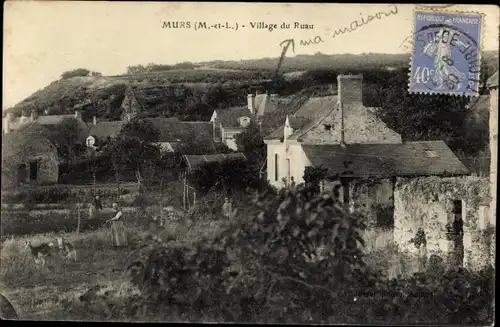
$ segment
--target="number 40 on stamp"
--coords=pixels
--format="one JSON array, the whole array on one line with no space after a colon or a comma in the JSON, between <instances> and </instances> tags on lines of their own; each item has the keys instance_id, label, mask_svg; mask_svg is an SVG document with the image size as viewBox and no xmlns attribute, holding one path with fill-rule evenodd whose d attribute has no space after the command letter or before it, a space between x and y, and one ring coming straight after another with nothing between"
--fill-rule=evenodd
<instances>
[{"instance_id":1,"label":"number 40 on stamp","mask_svg":"<svg viewBox=\"0 0 500 327\"><path fill-rule=\"evenodd\" d=\"M414 15L413 48L411 60L411 72L409 84L409 93L443 94L469 96L477 96L479 91L481 59L481 37L483 22L482 14L475 13L463 13L439 11L415 10Z\"/></svg>"}]
</instances>

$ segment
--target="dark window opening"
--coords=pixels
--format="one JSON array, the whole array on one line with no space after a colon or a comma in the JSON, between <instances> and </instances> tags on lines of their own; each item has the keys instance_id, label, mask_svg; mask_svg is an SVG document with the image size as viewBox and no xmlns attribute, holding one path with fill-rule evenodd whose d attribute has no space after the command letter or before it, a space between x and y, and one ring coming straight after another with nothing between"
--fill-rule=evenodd
<instances>
[{"instance_id":1,"label":"dark window opening","mask_svg":"<svg viewBox=\"0 0 500 327\"><path fill-rule=\"evenodd\" d=\"M376 208L376 226L382 228L386 229L393 228L394 226L394 206L390 205L378 205Z\"/></svg>"},{"instance_id":2,"label":"dark window opening","mask_svg":"<svg viewBox=\"0 0 500 327\"><path fill-rule=\"evenodd\" d=\"M463 213L464 208L462 200L453 200L453 209L454 219L452 227L452 239L454 239L455 257L457 265L462 266L463 264L464 251L463 238Z\"/></svg>"},{"instance_id":3,"label":"dark window opening","mask_svg":"<svg viewBox=\"0 0 500 327\"><path fill-rule=\"evenodd\" d=\"M32 162L30 162L29 176L31 181L36 181L38 176L38 162L34 161Z\"/></svg>"}]
</instances>

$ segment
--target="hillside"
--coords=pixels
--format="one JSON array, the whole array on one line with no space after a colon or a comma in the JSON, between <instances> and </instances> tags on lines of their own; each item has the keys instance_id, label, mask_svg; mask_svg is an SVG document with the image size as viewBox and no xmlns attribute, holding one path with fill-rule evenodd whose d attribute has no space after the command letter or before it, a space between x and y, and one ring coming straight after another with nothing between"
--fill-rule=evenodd
<instances>
[{"instance_id":1,"label":"hillside","mask_svg":"<svg viewBox=\"0 0 500 327\"><path fill-rule=\"evenodd\" d=\"M371 106L377 106L377 95L381 87L387 87L387 80L407 69L410 55L373 54L351 55L352 54L326 55L319 53L315 55L301 55L285 58L281 71L281 78L274 83L270 83L278 63L278 58L266 58L253 60L231 61L214 61L182 65L191 68L171 69L175 66L159 65L137 69L130 69L138 66L127 67L127 71L136 73L113 76L96 76L74 77L55 81L4 112L11 112L16 116L34 109L41 113L56 114L73 113L75 109L81 110L84 120L91 120L93 115L97 115L100 119L112 120L120 118L120 107L127 87L132 87L136 96L141 103L145 114L149 116L175 116L184 120L208 120L214 108L222 108L246 104L246 94L257 90L274 92L284 95L290 95L316 85L336 83L337 73L364 73L365 84L374 86L368 88L366 97ZM486 78L498 69L498 52L484 52L483 78ZM148 71L148 69L170 69L161 71Z\"/></svg>"}]
</instances>

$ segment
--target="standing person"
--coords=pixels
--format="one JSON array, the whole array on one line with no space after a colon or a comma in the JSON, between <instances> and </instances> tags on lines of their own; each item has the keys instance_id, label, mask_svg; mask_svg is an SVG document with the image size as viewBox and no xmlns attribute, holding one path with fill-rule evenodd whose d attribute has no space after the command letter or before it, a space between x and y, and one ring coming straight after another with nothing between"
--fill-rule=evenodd
<instances>
[{"instance_id":1,"label":"standing person","mask_svg":"<svg viewBox=\"0 0 500 327\"><path fill-rule=\"evenodd\" d=\"M225 201L222 208L224 218L230 218L232 213L232 205L228 197L225 197Z\"/></svg>"},{"instance_id":2,"label":"standing person","mask_svg":"<svg viewBox=\"0 0 500 327\"><path fill-rule=\"evenodd\" d=\"M116 213L114 217L108 220L111 224L112 243L114 247L126 246L128 245L128 241L126 232L125 227L122 216L123 216L122 211L117 204L118 203L113 203L112 206L114 212Z\"/></svg>"},{"instance_id":3,"label":"standing person","mask_svg":"<svg viewBox=\"0 0 500 327\"><path fill-rule=\"evenodd\" d=\"M103 210L103 208L101 200L99 195L96 195L94 199L94 205L97 211L99 212Z\"/></svg>"}]
</instances>

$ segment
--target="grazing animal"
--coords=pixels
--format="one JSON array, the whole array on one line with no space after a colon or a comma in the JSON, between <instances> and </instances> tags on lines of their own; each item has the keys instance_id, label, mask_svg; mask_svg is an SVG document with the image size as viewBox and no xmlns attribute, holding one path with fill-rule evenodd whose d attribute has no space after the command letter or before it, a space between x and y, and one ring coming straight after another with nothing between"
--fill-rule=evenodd
<instances>
[{"instance_id":1,"label":"grazing animal","mask_svg":"<svg viewBox=\"0 0 500 327\"><path fill-rule=\"evenodd\" d=\"M27 248L28 246L30 250L35 259L35 263L37 264L41 264L43 267L45 264L45 258L52 255L53 253L53 249L49 244L45 243L43 243L37 246L33 246L30 241L25 243Z\"/></svg>"},{"instance_id":2,"label":"grazing animal","mask_svg":"<svg viewBox=\"0 0 500 327\"><path fill-rule=\"evenodd\" d=\"M19 318L16 311L10 302L4 295L0 294L0 318L7 320L18 320Z\"/></svg>"},{"instance_id":3,"label":"grazing animal","mask_svg":"<svg viewBox=\"0 0 500 327\"><path fill-rule=\"evenodd\" d=\"M72 259L71 258L75 261L77 260L77 253L75 248L72 243L68 241L61 237L57 237L56 239L56 243L57 243L56 249L60 255L68 259Z\"/></svg>"}]
</instances>

